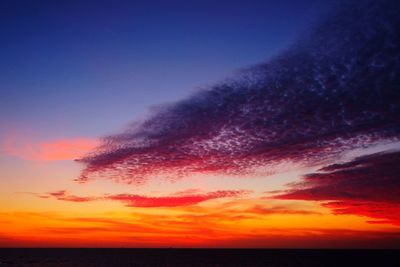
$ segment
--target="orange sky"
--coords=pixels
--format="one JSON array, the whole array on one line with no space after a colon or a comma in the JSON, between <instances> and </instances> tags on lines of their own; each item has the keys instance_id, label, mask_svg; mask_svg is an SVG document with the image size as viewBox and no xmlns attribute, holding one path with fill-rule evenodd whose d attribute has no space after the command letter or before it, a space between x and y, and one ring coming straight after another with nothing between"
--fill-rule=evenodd
<instances>
[{"instance_id":1,"label":"orange sky","mask_svg":"<svg viewBox=\"0 0 400 267\"><path fill-rule=\"evenodd\" d=\"M0 247L161 247L354 248L400 248L400 46L400 7L398 0L362 1L276 0L244 1L130 1L82 1L6 1L3 6L0 27L5 38L0 43Z\"/></svg>"},{"instance_id":2,"label":"orange sky","mask_svg":"<svg viewBox=\"0 0 400 267\"><path fill-rule=\"evenodd\" d=\"M82 144L84 139L79 138L71 140L51 141L47 143L31 144L32 149L26 157L9 148L1 157L2 178L9 181L0 188L0 246L7 247L189 247L391 247L399 245L398 241L400 230L399 226L388 223L373 224L370 217L351 215L334 215L330 209L323 206L323 201L277 200L264 191L282 190L287 183L298 180L299 174L311 170L297 167L265 177L224 177L195 175L174 181L158 179L141 185L120 184L107 180L95 180L83 184L72 181L79 175L81 166L72 160L61 158L50 158L42 155L49 155L45 148L50 148L52 155L68 155L78 145L77 153L82 153L83 148L91 149L90 145L95 142L89 141L87 146ZM161 205L172 201L176 204Z\"/></svg>"}]
</instances>

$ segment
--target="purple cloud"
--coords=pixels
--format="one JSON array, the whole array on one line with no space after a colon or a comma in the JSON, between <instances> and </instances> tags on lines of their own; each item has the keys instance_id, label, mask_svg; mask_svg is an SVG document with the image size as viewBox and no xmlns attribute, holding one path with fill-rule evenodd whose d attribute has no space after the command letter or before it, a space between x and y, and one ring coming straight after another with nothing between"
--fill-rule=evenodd
<instances>
[{"instance_id":1,"label":"purple cloud","mask_svg":"<svg viewBox=\"0 0 400 267\"><path fill-rule=\"evenodd\" d=\"M100 176L126 183L143 183L151 176L167 174L174 177L181 177L194 173L213 173L235 175L251 174L254 168L271 165L284 161L293 161L311 165L316 165L349 149L368 146L385 140L398 141L400 130L400 53L399 44L400 7L395 0L352 3L340 8L329 18L317 25L312 32L290 48L270 61L251 68L234 80L221 83L199 92L187 99L167 106L161 107L142 123L137 124L120 134L105 137L101 146L90 154L78 160L86 166L78 180L82 182Z\"/></svg>"},{"instance_id":2,"label":"purple cloud","mask_svg":"<svg viewBox=\"0 0 400 267\"><path fill-rule=\"evenodd\" d=\"M291 185L292 188L273 197L279 199L310 200L321 201L331 201L323 205L332 209L334 214L354 214L379 219L371 223L390 223L400 225L400 151L388 151L359 157L350 162L326 166L316 173L309 174L303 177L303 181Z\"/></svg>"}]
</instances>

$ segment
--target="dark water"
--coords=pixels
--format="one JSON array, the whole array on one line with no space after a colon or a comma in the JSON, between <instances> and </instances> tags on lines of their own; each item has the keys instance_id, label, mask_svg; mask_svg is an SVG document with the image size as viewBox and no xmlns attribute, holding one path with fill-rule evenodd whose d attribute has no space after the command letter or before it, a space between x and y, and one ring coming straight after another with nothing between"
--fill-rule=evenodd
<instances>
[{"instance_id":1,"label":"dark water","mask_svg":"<svg viewBox=\"0 0 400 267\"><path fill-rule=\"evenodd\" d=\"M59 267L81 267L104 266L118 267L127 266L221 266L261 266L280 267L303 266L311 267L318 266L354 266L400 267L400 250L308 250L260 249L0 249L0 266Z\"/></svg>"}]
</instances>

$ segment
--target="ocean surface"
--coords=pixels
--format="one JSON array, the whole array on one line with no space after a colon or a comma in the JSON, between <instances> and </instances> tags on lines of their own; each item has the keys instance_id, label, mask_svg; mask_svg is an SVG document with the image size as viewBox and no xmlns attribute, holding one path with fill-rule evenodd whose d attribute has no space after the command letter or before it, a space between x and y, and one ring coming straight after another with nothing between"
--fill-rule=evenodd
<instances>
[{"instance_id":1,"label":"ocean surface","mask_svg":"<svg viewBox=\"0 0 400 267\"><path fill-rule=\"evenodd\" d=\"M190 266L194 267L201 266L253 266L280 267L303 266L307 267L322 266L346 266L361 267L366 266L389 267L400 267L400 250L319 250L309 249L305 250L293 249L0 249L0 266L59 267L82 267L103 266L120 267L125 266L129 267L138 266Z\"/></svg>"}]
</instances>

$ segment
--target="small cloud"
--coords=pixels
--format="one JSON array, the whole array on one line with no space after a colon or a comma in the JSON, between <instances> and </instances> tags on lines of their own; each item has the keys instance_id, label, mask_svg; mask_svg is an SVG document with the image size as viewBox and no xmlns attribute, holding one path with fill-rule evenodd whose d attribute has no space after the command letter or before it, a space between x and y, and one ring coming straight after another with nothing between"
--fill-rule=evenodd
<instances>
[{"instance_id":1,"label":"small cloud","mask_svg":"<svg viewBox=\"0 0 400 267\"><path fill-rule=\"evenodd\" d=\"M129 207L173 207L194 205L208 200L224 198L236 198L248 195L251 191L243 190L223 190L199 194L182 194L182 191L178 194L174 194L167 196L155 197L131 194L126 194L104 195L95 197L93 196L77 196L71 194L65 190L58 191L52 192L45 194L33 194L38 197L43 198L52 198L63 201L78 202L87 202L99 200L110 200L122 202Z\"/></svg>"},{"instance_id":2,"label":"small cloud","mask_svg":"<svg viewBox=\"0 0 400 267\"><path fill-rule=\"evenodd\" d=\"M223 198L241 197L249 192L248 191L242 190L223 190L219 191L211 192L203 194L182 194L170 196L162 197L152 197L136 195L127 194L123 194L115 195L107 197L108 199L120 201L131 207L168 207L185 206L197 204L209 200Z\"/></svg>"},{"instance_id":3,"label":"small cloud","mask_svg":"<svg viewBox=\"0 0 400 267\"><path fill-rule=\"evenodd\" d=\"M246 210L245 212L261 215L273 215L277 214L284 215L321 215L321 213L315 211L298 209L288 207L284 206L279 206L265 207L260 205L256 205Z\"/></svg>"},{"instance_id":4,"label":"small cloud","mask_svg":"<svg viewBox=\"0 0 400 267\"><path fill-rule=\"evenodd\" d=\"M69 194L66 190L61 190L59 191L48 193L48 195L44 195L44 197L52 197L58 200L68 201L73 202L86 202L93 201L98 199L100 198L94 197L85 197L77 196ZM39 197L43 197L43 194L42 196Z\"/></svg>"},{"instance_id":5,"label":"small cloud","mask_svg":"<svg viewBox=\"0 0 400 267\"><path fill-rule=\"evenodd\" d=\"M99 140L87 138L76 138L51 140L38 142L20 138L17 138L13 136L8 136L4 138L2 145L2 150L4 154L28 160L41 161L66 160L73 160L87 153L99 145Z\"/></svg>"}]
</instances>

